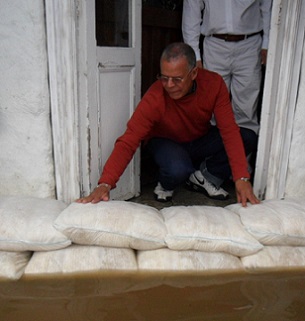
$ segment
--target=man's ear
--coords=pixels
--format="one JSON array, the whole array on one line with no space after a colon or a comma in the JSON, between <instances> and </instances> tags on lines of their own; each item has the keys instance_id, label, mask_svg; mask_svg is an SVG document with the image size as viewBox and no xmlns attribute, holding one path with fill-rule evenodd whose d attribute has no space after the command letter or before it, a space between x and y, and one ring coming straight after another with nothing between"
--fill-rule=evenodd
<instances>
[{"instance_id":1,"label":"man's ear","mask_svg":"<svg viewBox=\"0 0 305 321\"><path fill-rule=\"evenodd\" d=\"M196 65L196 68L195 66L191 72L191 79L194 80L197 76L198 72L198 68Z\"/></svg>"}]
</instances>

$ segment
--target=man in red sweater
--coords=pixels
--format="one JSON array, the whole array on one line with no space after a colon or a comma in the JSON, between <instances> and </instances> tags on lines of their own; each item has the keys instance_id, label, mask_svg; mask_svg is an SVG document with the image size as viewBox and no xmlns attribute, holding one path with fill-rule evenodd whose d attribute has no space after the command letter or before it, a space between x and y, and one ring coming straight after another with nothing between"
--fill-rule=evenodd
<instances>
[{"instance_id":1,"label":"man in red sweater","mask_svg":"<svg viewBox=\"0 0 305 321\"><path fill-rule=\"evenodd\" d=\"M165 48L160 59L160 74L157 81L152 85L143 97L129 121L125 133L117 139L113 150L105 165L97 188L88 196L76 201L82 203L108 201L110 189L115 188L117 182L143 140L146 144L159 168L158 184L154 191L156 199L160 201L166 201L171 200L175 187L184 182L192 189L203 192L208 196L215 199L227 199L228 193L220 186L226 178L232 177L235 183L238 202L245 206L248 200L253 204L259 203L252 189L246 156L251 153L256 143L256 134L249 129L239 128L235 121L227 88L221 76L213 72L196 68L196 59L194 51L189 45L182 43L173 43ZM210 121L214 114L217 126L211 126Z\"/></svg>"}]
</instances>

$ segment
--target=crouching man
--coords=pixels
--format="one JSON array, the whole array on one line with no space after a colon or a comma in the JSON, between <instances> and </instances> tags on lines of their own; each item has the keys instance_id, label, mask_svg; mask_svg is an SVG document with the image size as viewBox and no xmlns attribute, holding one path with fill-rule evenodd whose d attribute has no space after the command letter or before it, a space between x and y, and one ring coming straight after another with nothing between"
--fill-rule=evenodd
<instances>
[{"instance_id":1,"label":"crouching man","mask_svg":"<svg viewBox=\"0 0 305 321\"><path fill-rule=\"evenodd\" d=\"M109 200L109 192L114 187L140 145L143 141L151 153L159 169L158 183L154 191L155 196L158 201L168 201L172 199L175 188L185 181L190 188L204 193L214 199L223 200L227 198L228 194L221 186L224 180L232 176L235 183L238 202L245 206L248 201L254 204L259 203L252 189L246 156L252 152L256 145L257 135L251 130L238 127L235 121L227 88L221 76L213 72L196 67L196 58L193 49L185 43L174 43L167 46L162 53L160 61L160 73L155 81L143 97L129 121L125 133L117 139L113 150L103 169L98 186L89 196L78 199L77 202L82 203L105 201ZM210 122L213 115L216 121L216 126L212 126Z\"/></svg>"}]
</instances>

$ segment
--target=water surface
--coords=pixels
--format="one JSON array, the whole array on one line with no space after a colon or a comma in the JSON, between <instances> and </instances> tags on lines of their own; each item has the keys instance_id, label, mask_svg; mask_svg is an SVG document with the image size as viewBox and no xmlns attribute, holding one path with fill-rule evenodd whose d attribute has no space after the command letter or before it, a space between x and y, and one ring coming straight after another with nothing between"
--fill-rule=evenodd
<instances>
[{"instance_id":1,"label":"water surface","mask_svg":"<svg viewBox=\"0 0 305 321\"><path fill-rule=\"evenodd\" d=\"M195 321L199 320L226 321L249 320L271 321L294 320L301 321L305 320L305 269L301 270L271 271L255 274L251 274L243 272L174 272L102 272L78 275L60 276L41 276L33 278L27 276L18 281L0 281L0 321L7 321L101 321L133 321L137 320L150 321Z\"/></svg>"}]
</instances>

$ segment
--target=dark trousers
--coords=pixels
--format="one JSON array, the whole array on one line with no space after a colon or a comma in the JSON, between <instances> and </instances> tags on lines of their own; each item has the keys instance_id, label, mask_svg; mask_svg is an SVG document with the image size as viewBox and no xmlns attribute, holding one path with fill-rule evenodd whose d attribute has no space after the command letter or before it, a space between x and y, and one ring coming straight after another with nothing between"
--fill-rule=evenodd
<instances>
[{"instance_id":1,"label":"dark trousers","mask_svg":"<svg viewBox=\"0 0 305 321\"><path fill-rule=\"evenodd\" d=\"M158 180L165 189L169 190L173 190L180 184L187 180L191 173L199 169L203 172L205 177L217 187L221 185L223 181L231 176L231 170L221 136L217 127L212 126L208 133L204 136L198 139L188 143L178 143L168 139L162 138L152 138L147 145L148 150L152 155L159 169ZM246 155L248 155L256 149L257 141L257 136L252 130L244 128L240 128L241 136L244 144Z\"/></svg>"}]
</instances>

